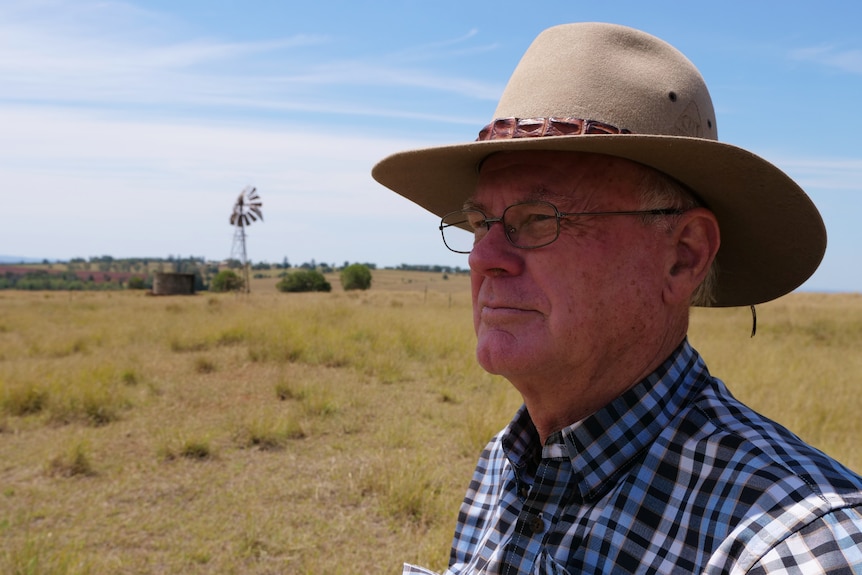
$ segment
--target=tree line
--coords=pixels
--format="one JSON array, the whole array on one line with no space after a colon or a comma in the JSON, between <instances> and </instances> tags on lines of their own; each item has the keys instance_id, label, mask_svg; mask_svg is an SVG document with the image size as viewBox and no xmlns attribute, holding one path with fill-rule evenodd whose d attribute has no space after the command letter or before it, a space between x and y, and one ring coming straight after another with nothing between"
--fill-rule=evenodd
<instances>
[{"instance_id":1,"label":"tree line","mask_svg":"<svg viewBox=\"0 0 862 575\"><path fill-rule=\"evenodd\" d=\"M222 270L242 270L242 263L234 258L215 263L199 256L184 256L121 258L104 255L87 258L73 258L66 262L45 260L40 264L10 264L0 265L0 289L73 291L92 290L152 289L154 273L189 273L195 276L194 287L197 292L212 289L212 282ZM370 272L377 269L376 264L345 261L342 265L311 260L293 267L285 256L280 263L261 261L250 263L250 269L255 272L254 277L267 277L266 271L281 270L278 288L282 291L326 291L328 283L322 274L341 273L349 269L348 276L353 277L356 269L364 269ZM435 265L418 265L402 264L388 269L431 272L447 274L467 272L458 267ZM305 273L288 277L291 269ZM357 281L351 280L349 284L354 285Z\"/></svg>"}]
</instances>

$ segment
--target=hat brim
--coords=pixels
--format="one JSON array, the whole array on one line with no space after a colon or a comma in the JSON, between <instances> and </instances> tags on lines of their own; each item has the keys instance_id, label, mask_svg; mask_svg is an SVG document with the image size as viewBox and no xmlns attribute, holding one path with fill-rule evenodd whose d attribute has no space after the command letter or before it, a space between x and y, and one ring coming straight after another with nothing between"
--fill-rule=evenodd
<instances>
[{"instance_id":1,"label":"hat brim","mask_svg":"<svg viewBox=\"0 0 862 575\"><path fill-rule=\"evenodd\" d=\"M717 217L721 231L721 246L717 256L719 274L713 307L752 305L772 300L794 290L810 277L821 261L826 248L826 230L818 211L807 195L790 177L769 162L743 149L718 141L688 137L627 134L623 135L587 135L483 141L400 152L381 160L372 170L373 177L380 183L439 216L460 208L475 191L480 162L494 152L524 150L578 151L610 155L644 164L667 174L689 187Z\"/></svg>"}]
</instances>

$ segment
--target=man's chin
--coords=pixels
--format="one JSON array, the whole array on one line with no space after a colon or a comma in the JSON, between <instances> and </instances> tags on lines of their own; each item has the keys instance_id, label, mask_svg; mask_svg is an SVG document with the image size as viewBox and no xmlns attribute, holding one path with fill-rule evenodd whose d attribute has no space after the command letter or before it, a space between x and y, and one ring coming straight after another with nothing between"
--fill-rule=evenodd
<instances>
[{"instance_id":1,"label":"man's chin","mask_svg":"<svg viewBox=\"0 0 862 575\"><path fill-rule=\"evenodd\" d=\"M531 358L531 354L523 348L511 334L496 332L479 335L476 348L476 357L480 366L489 373L506 377L520 372L527 368Z\"/></svg>"}]
</instances>

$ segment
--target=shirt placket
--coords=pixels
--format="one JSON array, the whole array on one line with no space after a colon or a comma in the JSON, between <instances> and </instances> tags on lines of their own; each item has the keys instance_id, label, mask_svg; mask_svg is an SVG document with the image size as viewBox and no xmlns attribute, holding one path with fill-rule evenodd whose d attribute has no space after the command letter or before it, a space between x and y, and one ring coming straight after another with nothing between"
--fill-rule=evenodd
<instances>
[{"instance_id":1,"label":"shirt placket","mask_svg":"<svg viewBox=\"0 0 862 575\"><path fill-rule=\"evenodd\" d=\"M536 563L544 546L545 539L555 523L560 512L559 502L565 500L566 481L562 479L566 474L562 472L561 467L571 462L556 458L542 460L536 471L534 484L530 487L522 486L520 495L524 501L516 522L514 533L505 546L504 557L501 571L502 575L527 575L534 573Z\"/></svg>"}]
</instances>

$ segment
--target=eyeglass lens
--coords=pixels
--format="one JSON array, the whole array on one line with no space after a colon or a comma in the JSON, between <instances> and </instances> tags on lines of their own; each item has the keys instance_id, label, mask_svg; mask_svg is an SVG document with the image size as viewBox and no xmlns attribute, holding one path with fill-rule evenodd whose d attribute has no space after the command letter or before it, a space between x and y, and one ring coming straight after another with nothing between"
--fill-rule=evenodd
<instances>
[{"instance_id":1,"label":"eyeglass lens","mask_svg":"<svg viewBox=\"0 0 862 575\"><path fill-rule=\"evenodd\" d=\"M475 243L481 240L490 230L491 225L497 222L502 224L508 240L517 247L526 248L540 247L554 241L558 234L558 213L553 205L543 202L528 202L509 206L500 218L488 218L479 210L463 210L444 216L440 227L445 243L450 250L462 253L469 253Z\"/></svg>"}]
</instances>

